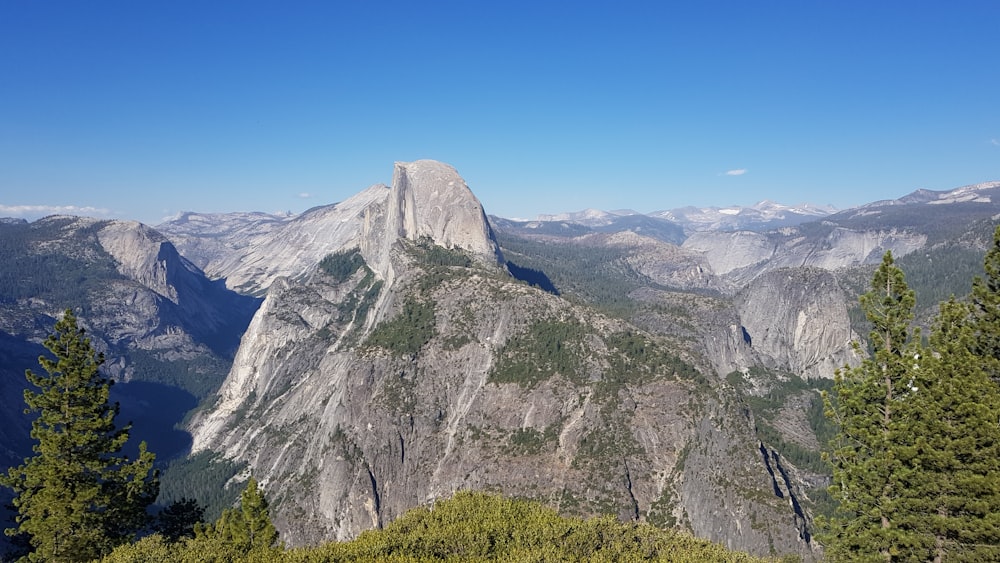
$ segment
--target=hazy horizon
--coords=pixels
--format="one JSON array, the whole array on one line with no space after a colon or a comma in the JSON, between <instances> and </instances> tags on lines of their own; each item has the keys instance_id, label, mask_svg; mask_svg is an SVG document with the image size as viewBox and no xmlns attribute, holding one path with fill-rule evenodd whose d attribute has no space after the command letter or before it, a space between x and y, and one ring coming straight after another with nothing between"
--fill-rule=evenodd
<instances>
[{"instance_id":1,"label":"hazy horizon","mask_svg":"<svg viewBox=\"0 0 1000 563\"><path fill-rule=\"evenodd\" d=\"M808 203L842 209L877 200L898 198L918 189L946 190L1000 178L1000 112L994 98L1000 86L1000 47L994 39L1000 4L970 1L951 4L798 2L782 5L735 2L664 3L516 2L497 5L458 2L304 3L287 6L259 2L79 3L58 1L0 5L0 61L6 87L0 87L0 215L30 217L64 209L100 217L134 219L153 225L184 210L206 213L239 211L294 212L342 200L372 184L391 182L393 162L430 158L454 165L491 215L522 218L587 209L653 211L684 207L748 206L765 199L789 205Z\"/></svg>"}]
</instances>

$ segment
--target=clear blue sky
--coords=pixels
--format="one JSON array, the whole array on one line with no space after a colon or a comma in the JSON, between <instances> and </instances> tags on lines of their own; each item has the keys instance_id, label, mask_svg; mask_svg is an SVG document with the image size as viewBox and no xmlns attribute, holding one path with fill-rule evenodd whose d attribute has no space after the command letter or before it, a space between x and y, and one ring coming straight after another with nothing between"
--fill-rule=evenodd
<instances>
[{"instance_id":1,"label":"clear blue sky","mask_svg":"<svg viewBox=\"0 0 1000 563\"><path fill-rule=\"evenodd\" d=\"M19 206L46 206L29 217L59 206L91 208L81 214L137 219L151 224L179 211L294 211L341 200L376 182L390 182L393 162L432 158L455 165L490 213L515 218L584 208L658 210L690 205L748 205L762 199L847 206L904 195L917 188L944 189L1000 178L1000 1L695 1L673 2L416 1L402 2L44 1L0 0L0 215L17 215Z\"/></svg>"}]
</instances>

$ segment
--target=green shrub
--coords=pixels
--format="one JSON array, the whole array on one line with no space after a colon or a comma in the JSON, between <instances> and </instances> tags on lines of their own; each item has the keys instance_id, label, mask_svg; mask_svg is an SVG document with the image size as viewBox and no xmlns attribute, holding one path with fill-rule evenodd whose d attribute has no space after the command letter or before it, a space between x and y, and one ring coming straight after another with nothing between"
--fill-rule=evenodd
<instances>
[{"instance_id":1,"label":"green shrub","mask_svg":"<svg viewBox=\"0 0 1000 563\"><path fill-rule=\"evenodd\" d=\"M548 378L558 374L572 381L581 382L582 376L581 368L582 340L586 333L584 325L574 319L564 321L556 320L544 320L534 323L524 333L512 336L498 353L498 359L490 373L488 380L494 384L515 383L528 389Z\"/></svg>"},{"instance_id":2,"label":"green shrub","mask_svg":"<svg viewBox=\"0 0 1000 563\"><path fill-rule=\"evenodd\" d=\"M435 308L433 302L427 301L419 301L410 296L404 303L402 310L396 317L389 321L382 323L375 328L367 340L367 345L380 347L400 355L415 355L436 334L435 317Z\"/></svg>"},{"instance_id":3,"label":"green shrub","mask_svg":"<svg viewBox=\"0 0 1000 563\"><path fill-rule=\"evenodd\" d=\"M329 275L338 282L344 282L362 267L366 267L365 260L361 255L359 249L355 248L349 250L337 252L326 256L320 262L319 266L321 270Z\"/></svg>"}]
</instances>

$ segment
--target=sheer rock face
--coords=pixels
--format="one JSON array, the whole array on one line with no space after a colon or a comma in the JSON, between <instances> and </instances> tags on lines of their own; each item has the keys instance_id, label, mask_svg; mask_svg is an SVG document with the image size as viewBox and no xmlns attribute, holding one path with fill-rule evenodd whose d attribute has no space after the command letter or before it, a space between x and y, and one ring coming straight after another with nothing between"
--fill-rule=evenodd
<instances>
[{"instance_id":1,"label":"sheer rock face","mask_svg":"<svg viewBox=\"0 0 1000 563\"><path fill-rule=\"evenodd\" d=\"M452 167L431 161L397 164L391 189L357 211L358 248L368 266L341 280L316 267L273 282L247 332L214 407L196 414L190 422L194 452L209 450L247 464L272 497L273 517L285 540L294 545L350 537L389 522L409 509L463 489L485 489L542 500L570 514L615 513L626 519L647 519L666 525L678 521L701 536L760 554L773 549L810 555L814 546L798 534L787 498L770 497L771 478L760 461L752 426L732 402L720 400L707 383L670 360L643 376L644 360L630 360L622 334L636 334L636 328L510 279L499 265L504 262L479 203ZM533 359L526 383L497 379L497 369L533 346L525 340L536 325L554 322L571 327L556 347L558 357L573 355L568 367L550 359ZM473 257L472 267L438 265L428 259L427 242ZM667 279L697 280L703 263L694 261L677 270L658 274ZM415 347L393 348L423 330L428 331ZM428 320L413 309L422 306L432 311ZM624 239L615 243L644 245L644 240ZM554 338L549 327L533 338Z\"/></svg>"},{"instance_id":2,"label":"sheer rock face","mask_svg":"<svg viewBox=\"0 0 1000 563\"><path fill-rule=\"evenodd\" d=\"M503 263L503 258L481 204L454 168L446 164L429 160L422 160L410 163L397 162L395 166L392 187L384 203L366 209L360 244L363 255L371 268L384 277L391 277L389 270L389 251L399 238L414 241L425 238L442 247L466 250L481 263L497 267Z\"/></svg>"},{"instance_id":3,"label":"sheer rock face","mask_svg":"<svg viewBox=\"0 0 1000 563\"><path fill-rule=\"evenodd\" d=\"M92 306L101 313L109 335L116 335L119 340L132 343L146 349L169 349L172 345L182 349L191 335L196 340L213 340L212 347L225 356L234 354L238 336L257 304L256 300L238 295L226 289L222 283L209 281L199 268L179 254L165 236L150 227L134 221L110 221L97 231L97 238L104 250L114 259L118 272L129 282L113 281L107 287L108 296ZM169 307L162 303L160 299L171 302Z\"/></svg>"},{"instance_id":4,"label":"sheer rock face","mask_svg":"<svg viewBox=\"0 0 1000 563\"><path fill-rule=\"evenodd\" d=\"M112 389L112 400L122 403L121 421L135 420L133 439L148 441L152 450L165 459L182 453L187 444L173 427L196 402L195 393L206 394L222 381L243 332L260 301L228 291L222 282L209 281L198 268L180 256L170 242L158 232L140 223L53 215L31 223L5 225L5 246L11 255L38 259L0 264L0 272L14 271L28 280L38 279L33 296L0 300L0 374L0 398L11 407L0 414L0 468L20 462L32 452L27 438L31 419L22 413L25 368L39 373L38 356L46 351L40 346L65 308L74 309L94 348L106 356L103 372L120 383ZM14 286L16 292L27 286Z\"/></svg>"},{"instance_id":5,"label":"sheer rock face","mask_svg":"<svg viewBox=\"0 0 1000 563\"><path fill-rule=\"evenodd\" d=\"M417 353L399 353L371 343L361 307L345 315L344 305L371 280L363 269L342 283L319 271L303 282L276 282L250 328L216 407L192 421L195 451L209 449L248 463L273 500L275 522L291 545L353 537L364 530L382 526L411 508L464 489L483 489L542 500L569 513L616 513L622 518L684 523L699 535L739 548L766 554L770 547L809 555L813 546L798 537L787 499L759 500L771 491L769 478L757 455L752 425L695 379L687 379L665 365L646 377L625 367L627 382L618 385L613 366L624 360L615 336L635 328L501 276L492 269L426 267L396 246L390 258L395 277L378 298L385 306L366 309L385 323L399 318L408 299L433 304L433 334ZM533 385L495 381L493 371L535 323L554 321L580 326L580 333L561 342L579 358L579 365L564 372L547 366Z\"/></svg>"},{"instance_id":6,"label":"sheer rock face","mask_svg":"<svg viewBox=\"0 0 1000 563\"><path fill-rule=\"evenodd\" d=\"M846 267L878 263L885 252L890 249L895 256L903 256L926 246L927 236L919 233L891 230L870 230L861 231L835 227L824 237L806 237L793 228L766 233L742 232L701 232L692 234L683 244L682 248L702 254L715 275L726 277L735 288L766 271L791 267L817 267L829 270Z\"/></svg>"},{"instance_id":7,"label":"sheer rock face","mask_svg":"<svg viewBox=\"0 0 1000 563\"><path fill-rule=\"evenodd\" d=\"M817 268L774 269L756 278L736 299L736 305L746 336L746 342L756 353L758 360L766 366L786 370L806 378L830 378L835 370L847 364L856 364L859 360L850 343L858 338L851 328L847 308L848 298L832 273Z\"/></svg>"},{"instance_id":8,"label":"sheer rock face","mask_svg":"<svg viewBox=\"0 0 1000 563\"><path fill-rule=\"evenodd\" d=\"M362 227L362 220L368 208L385 200L390 190L384 185L376 184L339 203L315 208L285 222L278 228L271 227L259 233L244 233L242 237L230 243L231 250L213 260L206 268L213 275L225 278L228 286L244 293L261 294L279 277L297 277L309 272L328 254L359 246Z\"/></svg>"},{"instance_id":9,"label":"sheer rock face","mask_svg":"<svg viewBox=\"0 0 1000 563\"><path fill-rule=\"evenodd\" d=\"M244 293L263 295L278 277L300 277L309 273L328 254L360 246L369 265L382 277L390 279L388 251L399 238L414 241L426 237L442 247L464 249L482 263L502 266L503 260L482 207L465 182L451 166L430 159L408 163L396 163L391 188L378 183L339 203L317 207L293 217L258 214L204 215L190 213L158 226L187 252L191 252L210 276L225 279L227 286ZM217 224L230 225L219 230Z\"/></svg>"}]
</instances>

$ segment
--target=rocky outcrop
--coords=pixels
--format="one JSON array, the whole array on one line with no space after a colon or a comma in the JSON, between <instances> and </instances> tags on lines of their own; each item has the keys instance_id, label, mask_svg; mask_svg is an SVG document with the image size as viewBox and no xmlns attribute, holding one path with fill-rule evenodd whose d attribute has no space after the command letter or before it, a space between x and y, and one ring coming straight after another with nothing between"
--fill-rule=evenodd
<instances>
[{"instance_id":1,"label":"rocky outcrop","mask_svg":"<svg viewBox=\"0 0 1000 563\"><path fill-rule=\"evenodd\" d=\"M705 537L764 554L772 544L784 551L810 553L811 547L772 522L792 521L783 502L761 503L740 492L753 489L769 495L769 478L758 460L750 425L725 422L731 416L690 368L667 348L628 325L499 275L492 269L424 265L409 249L397 248L391 258L396 280L378 300L392 304L372 332L358 316L378 313L350 297L366 293L371 276L361 269L343 283L318 270L306 283L276 283L245 336L241 351L214 407L191 422L195 451L212 450L247 463L273 496L274 518L286 540L295 545L325 538L345 539L390 521L408 509L463 489L484 489L543 500L570 514L616 513L623 518L650 519L664 525L684 521ZM391 339L393 326L422 316L412 307L429 306L434 325L420 348L395 349ZM722 482L706 481L701 464L684 465L684 452L705 452L704 463L725 472L734 451L745 450L746 468ZM573 357L548 355L552 337ZM718 444L705 451L707 435ZM343 307L352 301L359 304L349 312ZM707 506L709 517L694 516ZM420 332L420 322L406 329Z\"/></svg>"},{"instance_id":2,"label":"rocky outcrop","mask_svg":"<svg viewBox=\"0 0 1000 563\"><path fill-rule=\"evenodd\" d=\"M301 277L313 269L327 254L359 246L363 218L367 208L385 200L389 193L387 186L376 184L337 204L314 208L284 223L278 228L257 234L248 234L247 238L232 242L232 251L212 261L206 269L214 275L225 279L227 286L243 293L262 295L278 277Z\"/></svg>"},{"instance_id":3,"label":"rocky outcrop","mask_svg":"<svg viewBox=\"0 0 1000 563\"><path fill-rule=\"evenodd\" d=\"M213 407L195 415L190 424L194 452L213 451L248 467L273 495L274 518L285 539L293 544L354 537L363 530L384 525L411 508L463 489L499 490L508 495L540 499L570 514L613 513L624 519L647 519L662 525L679 524L722 543L760 553L775 549L809 555L813 546L799 537L786 501L759 502L770 493L772 479L760 461L752 425L710 389L709 382L684 359L692 355L620 321L510 279L498 266L502 259L478 202L451 167L423 161L398 165L388 196L363 209L359 251L367 265L344 278L317 268L297 279L276 279L244 337L238 355ZM652 246L667 254L678 247L636 235L614 235L611 243L633 250ZM697 262L655 275L689 283L700 275ZM728 471L735 452L740 452L740 472Z\"/></svg>"},{"instance_id":4,"label":"rocky outcrop","mask_svg":"<svg viewBox=\"0 0 1000 563\"><path fill-rule=\"evenodd\" d=\"M859 338L851 329L847 308L848 297L830 272L816 268L795 268L769 271L756 278L736 297L736 306L746 342L754 351L759 363L767 367L784 370L808 378L830 378L835 370L847 364L856 364L859 360L850 343Z\"/></svg>"},{"instance_id":5,"label":"rocky outcrop","mask_svg":"<svg viewBox=\"0 0 1000 563\"><path fill-rule=\"evenodd\" d=\"M494 265L503 264L502 256L480 203L453 167L436 161L421 160L409 163L395 163L392 187L376 184L339 203L313 208L298 216L284 217L261 214L235 214L220 216L185 214L158 227L201 260L204 269L211 277L225 279L227 286L246 294L262 295L278 277L300 278L310 272L328 254L361 246L368 264L381 276L389 277L388 250L400 239L414 241L425 238L443 247L464 249L482 262ZM217 225L220 221L230 226L220 230Z\"/></svg>"},{"instance_id":6,"label":"rocky outcrop","mask_svg":"<svg viewBox=\"0 0 1000 563\"><path fill-rule=\"evenodd\" d=\"M927 241L926 235L916 232L890 229L886 230L859 230L829 226L824 235L808 235L800 228L789 228L763 233L745 231L737 232L701 232L692 234L681 247L686 250L697 252L705 257L714 275L726 277L729 283L737 287L751 280L764 272L780 268L803 267L816 267L828 270L877 263L886 251L892 251L895 256L900 257L924 247Z\"/></svg>"},{"instance_id":7,"label":"rocky outcrop","mask_svg":"<svg viewBox=\"0 0 1000 563\"><path fill-rule=\"evenodd\" d=\"M147 441L159 459L167 459L184 451L190 438L173 428L200 398L216 390L226 374L240 337L260 301L229 291L222 282L209 281L197 267L181 257L159 232L138 223L63 216L53 216L28 224L4 224L0 236L4 242L0 272L17 272L21 278L6 278L0 286L0 393L9 407L0 412L0 453L0 462L18 462L31 452L26 430L29 420L21 411L25 369L39 370L37 359L44 351L40 345L64 310L73 308L93 347L107 357L102 371L116 381L111 398L122 407L120 422L134 421L134 439Z\"/></svg>"},{"instance_id":8,"label":"rocky outcrop","mask_svg":"<svg viewBox=\"0 0 1000 563\"><path fill-rule=\"evenodd\" d=\"M359 241L362 253L370 267L383 277L390 277L390 251L399 239L415 241L425 238L434 244L450 249L461 249L467 251L481 263L491 266L503 265L503 258L481 204L453 167L430 159L407 163L397 162L394 169L393 184L388 196L383 204L370 206L365 212L362 235Z\"/></svg>"}]
</instances>

